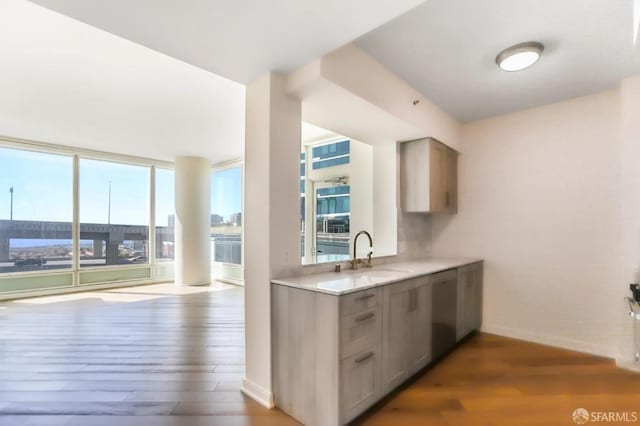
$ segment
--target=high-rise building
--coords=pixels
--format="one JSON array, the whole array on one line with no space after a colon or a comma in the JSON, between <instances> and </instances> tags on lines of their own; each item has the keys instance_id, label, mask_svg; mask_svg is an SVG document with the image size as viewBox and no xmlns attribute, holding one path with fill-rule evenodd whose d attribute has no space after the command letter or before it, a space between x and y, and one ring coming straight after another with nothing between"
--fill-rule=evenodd
<instances>
[{"instance_id":1,"label":"high-rise building","mask_svg":"<svg viewBox=\"0 0 640 426\"><path fill-rule=\"evenodd\" d=\"M236 225L237 226L241 225L242 219L242 213L240 212L238 212L231 215L230 216L230 222Z\"/></svg>"},{"instance_id":2,"label":"high-rise building","mask_svg":"<svg viewBox=\"0 0 640 426\"><path fill-rule=\"evenodd\" d=\"M223 216L216 214L211 214L211 222L210 220L211 225L217 225L225 222Z\"/></svg>"}]
</instances>

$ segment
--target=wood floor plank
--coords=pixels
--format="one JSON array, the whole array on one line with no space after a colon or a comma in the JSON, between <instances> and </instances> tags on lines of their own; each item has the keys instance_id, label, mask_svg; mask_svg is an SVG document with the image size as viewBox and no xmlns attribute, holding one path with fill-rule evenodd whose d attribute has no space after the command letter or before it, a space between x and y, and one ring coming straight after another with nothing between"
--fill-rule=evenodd
<instances>
[{"instance_id":1,"label":"wood floor plank","mask_svg":"<svg viewBox=\"0 0 640 426\"><path fill-rule=\"evenodd\" d=\"M571 414L577 407L593 411L635 412L640 420L640 373L618 369L612 360L604 358L492 335L477 333L464 342L445 358L423 372L408 385L398 390L380 404L356 420L354 424L377 425L437 425L442 424L459 426L532 425L573 425Z\"/></svg>"},{"instance_id":2,"label":"wood floor plank","mask_svg":"<svg viewBox=\"0 0 640 426\"><path fill-rule=\"evenodd\" d=\"M0 426L45 425L110 425L187 425L257 425L274 426L299 424L279 410L268 410L239 392L244 373L244 321L242 288L215 283L212 287L182 288L169 285L155 285L1 303L0 366Z\"/></svg>"},{"instance_id":3,"label":"wood floor plank","mask_svg":"<svg viewBox=\"0 0 640 426\"><path fill-rule=\"evenodd\" d=\"M126 391L69 391L52 392L42 391L2 391L0 394L0 401L9 402L44 402L48 401L61 402L114 402L127 400L131 400L132 392Z\"/></svg>"},{"instance_id":4,"label":"wood floor plank","mask_svg":"<svg viewBox=\"0 0 640 426\"><path fill-rule=\"evenodd\" d=\"M216 283L213 287L181 288L170 285L156 285L0 303L0 419L0 426L147 426L248 426L283 426L299 424L279 410L267 410L239 391L244 371L243 289ZM470 337L453 352L359 418L353 424L378 425L479 425L570 425L572 411L580 406L590 410L640 412L640 374L619 369L608 359L491 335L478 333Z\"/></svg>"},{"instance_id":5,"label":"wood floor plank","mask_svg":"<svg viewBox=\"0 0 640 426\"><path fill-rule=\"evenodd\" d=\"M53 415L49 415L45 416L39 415L0 415L0 426L66 426L71 420L73 416Z\"/></svg>"}]
</instances>

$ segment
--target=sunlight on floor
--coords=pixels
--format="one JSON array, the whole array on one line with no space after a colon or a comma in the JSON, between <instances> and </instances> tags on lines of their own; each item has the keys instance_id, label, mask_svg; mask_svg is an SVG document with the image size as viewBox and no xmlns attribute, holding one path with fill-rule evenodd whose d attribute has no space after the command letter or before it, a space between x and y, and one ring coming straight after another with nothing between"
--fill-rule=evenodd
<instances>
[{"instance_id":1,"label":"sunlight on floor","mask_svg":"<svg viewBox=\"0 0 640 426\"><path fill-rule=\"evenodd\" d=\"M36 305L65 302L76 300L99 300L105 302L114 302L127 303L136 302L161 298L166 296L183 295L222 291L235 287L235 286L218 282L215 282L210 285L204 286L177 286L171 283L138 286L134 287L125 287L103 290L98 290L83 292L57 295L15 300L10 303Z\"/></svg>"}]
</instances>

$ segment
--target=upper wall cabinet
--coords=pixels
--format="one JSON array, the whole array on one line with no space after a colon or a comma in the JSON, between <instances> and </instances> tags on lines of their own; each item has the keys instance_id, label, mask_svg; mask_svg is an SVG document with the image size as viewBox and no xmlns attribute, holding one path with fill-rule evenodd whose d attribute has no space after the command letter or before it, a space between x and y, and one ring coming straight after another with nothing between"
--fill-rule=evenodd
<instances>
[{"instance_id":1,"label":"upper wall cabinet","mask_svg":"<svg viewBox=\"0 0 640 426\"><path fill-rule=\"evenodd\" d=\"M449 213L455 213L457 209L457 152L438 141L430 138L400 143L401 171L401 187L402 207L404 212Z\"/></svg>"}]
</instances>

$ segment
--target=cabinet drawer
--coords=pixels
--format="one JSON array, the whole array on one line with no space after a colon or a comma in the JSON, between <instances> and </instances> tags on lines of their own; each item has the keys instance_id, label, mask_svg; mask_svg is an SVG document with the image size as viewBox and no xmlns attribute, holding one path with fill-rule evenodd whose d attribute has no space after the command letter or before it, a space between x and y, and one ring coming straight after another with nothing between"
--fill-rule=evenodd
<instances>
[{"instance_id":1,"label":"cabinet drawer","mask_svg":"<svg viewBox=\"0 0 640 426\"><path fill-rule=\"evenodd\" d=\"M340 308L341 316L346 316L366 311L373 308L381 303L381 287L370 289L348 294L340 297Z\"/></svg>"},{"instance_id":2,"label":"cabinet drawer","mask_svg":"<svg viewBox=\"0 0 640 426\"><path fill-rule=\"evenodd\" d=\"M376 402L380 395L381 385L381 364L380 347L379 345L353 355L341 361L340 366L341 388L341 414L343 424L347 423L360 414Z\"/></svg>"},{"instance_id":3,"label":"cabinet drawer","mask_svg":"<svg viewBox=\"0 0 640 426\"><path fill-rule=\"evenodd\" d=\"M380 343L381 337L381 310L379 306L360 313L353 314L340 319L340 359L346 358Z\"/></svg>"}]
</instances>

